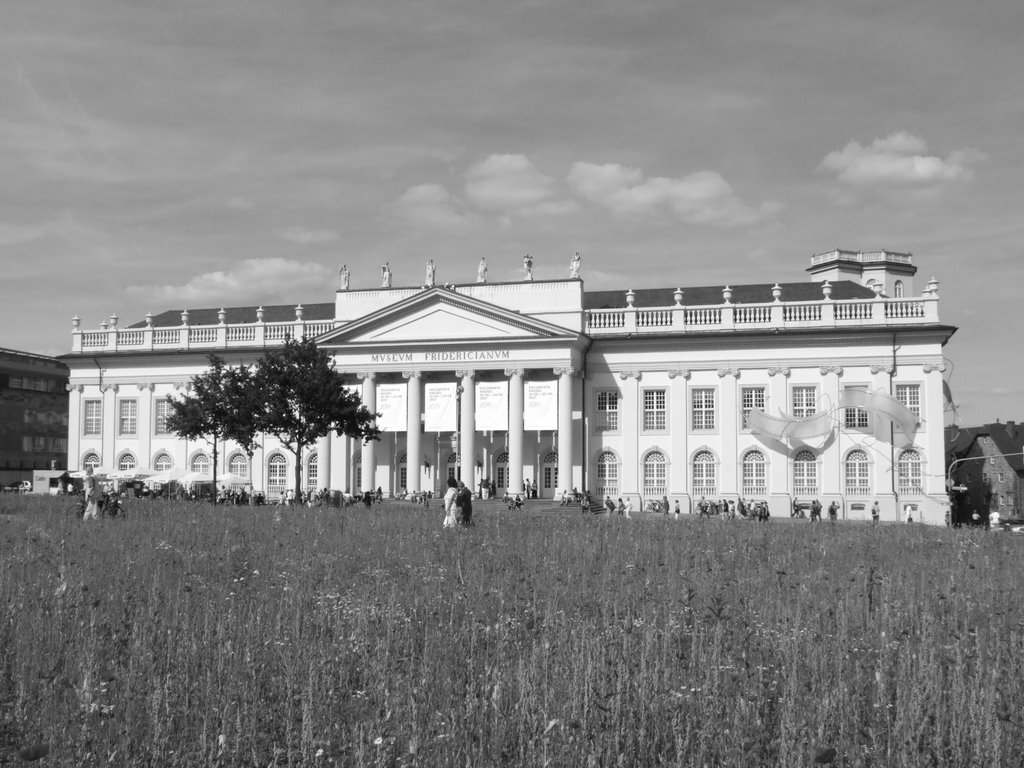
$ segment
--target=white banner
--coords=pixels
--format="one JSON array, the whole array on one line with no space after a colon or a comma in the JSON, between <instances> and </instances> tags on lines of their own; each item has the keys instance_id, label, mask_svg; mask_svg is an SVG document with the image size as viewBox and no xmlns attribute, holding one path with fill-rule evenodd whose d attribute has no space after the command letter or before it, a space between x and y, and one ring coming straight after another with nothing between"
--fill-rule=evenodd
<instances>
[{"instance_id":1,"label":"white banner","mask_svg":"<svg viewBox=\"0 0 1024 768\"><path fill-rule=\"evenodd\" d=\"M558 430L558 381L529 381L525 383L524 402L524 430Z\"/></svg>"},{"instance_id":2,"label":"white banner","mask_svg":"<svg viewBox=\"0 0 1024 768\"><path fill-rule=\"evenodd\" d=\"M501 381L497 382L478 382L475 386L475 428L480 431L501 430L508 430L508 381Z\"/></svg>"},{"instance_id":3,"label":"white banner","mask_svg":"<svg viewBox=\"0 0 1024 768\"><path fill-rule=\"evenodd\" d=\"M407 427L407 383L399 384L378 384L376 388L377 412L381 414L377 421L377 427L383 432L405 432Z\"/></svg>"},{"instance_id":4,"label":"white banner","mask_svg":"<svg viewBox=\"0 0 1024 768\"><path fill-rule=\"evenodd\" d=\"M454 432L457 428L457 421L456 414L457 404L455 383L424 383L424 392L425 411L424 418L424 430L428 432Z\"/></svg>"}]
</instances>

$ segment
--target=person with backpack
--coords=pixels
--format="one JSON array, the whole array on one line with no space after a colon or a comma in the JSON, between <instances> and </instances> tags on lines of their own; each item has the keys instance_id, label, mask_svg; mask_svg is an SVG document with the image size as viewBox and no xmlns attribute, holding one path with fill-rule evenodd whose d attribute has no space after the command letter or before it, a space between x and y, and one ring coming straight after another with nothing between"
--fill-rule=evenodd
<instances>
[{"instance_id":1,"label":"person with backpack","mask_svg":"<svg viewBox=\"0 0 1024 768\"><path fill-rule=\"evenodd\" d=\"M458 481L458 493L455 498L455 505L457 508L457 521L460 526L465 527L472 525L472 501L473 493L465 485L462 481Z\"/></svg>"}]
</instances>

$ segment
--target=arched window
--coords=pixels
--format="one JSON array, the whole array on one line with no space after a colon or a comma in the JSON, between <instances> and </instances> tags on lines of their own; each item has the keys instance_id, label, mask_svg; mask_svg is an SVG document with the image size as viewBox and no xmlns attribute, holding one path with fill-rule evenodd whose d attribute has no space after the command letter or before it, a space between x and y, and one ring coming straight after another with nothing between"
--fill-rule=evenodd
<instances>
[{"instance_id":1,"label":"arched window","mask_svg":"<svg viewBox=\"0 0 1024 768\"><path fill-rule=\"evenodd\" d=\"M509 483L509 473L508 468L509 456L507 452L503 452L496 457L495 462L495 484L497 488L507 488Z\"/></svg>"},{"instance_id":2,"label":"arched window","mask_svg":"<svg viewBox=\"0 0 1024 768\"><path fill-rule=\"evenodd\" d=\"M458 480L459 455L453 452L449 456L447 460L447 477Z\"/></svg>"},{"instance_id":3,"label":"arched window","mask_svg":"<svg viewBox=\"0 0 1024 768\"><path fill-rule=\"evenodd\" d=\"M813 453L809 451L800 451L794 459L793 477L794 495L798 496L816 496L819 492L818 483L817 460Z\"/></svg>"},{"instance_id":4,"label":"arched window","mask_svg":"<svg viewBox=\"0 0 1024 768\"><path fill-rule=\"evenodd\" d=\"M82 464L83 468L93 467L95 469L101 465L101 460L99 455L95 452L91 452L86 454L83 458Z\"/></svg>"},{"instance_id":5,"label":"arched window","mask_svg":"<svg viewBox=\"0 0 1024 768\"><path fill-rule=\"evenodd\" d=\"M549 452L543 458L541 465L541 488L549 498L558 490L558 457L557 452Z\"/></svg>"},{"instance_id":6,"label":"arched window","mask_svg":"<svg viewBox=\"0 0 1024 768\"><path fill-rule=\"evenodd\" d=\"M869 460L865 451L857 449L848 453L845 462L845 486L847 495L864 496L871 495L870 472Z\"/></svg>"},{"instance_id":7,"label":"arched window","mask_svg":"<svg viewBox=\"0 0 1024 768\"><path fill-rule=\"evenodd\" d=\"M712 497L717 495L716 459L710 451L700 451L693 457L692 468L693 495L697 496Z\"/></svg>"},{"instance_id":8,"label":"arched window","mask_svg":"<svg viewBox=\"0 0 1024 768\"><path fill-rule=\"evenodd\" d=\"M286 488L287 476L287 459L281 453L275 453L267 460L267 492L268 496L277 497L282 496Z\"/></svg>"},{"instance_id":9,"label":"arched window","mask_svg":"<svg viewBox=\"0 0 1024 768\"><path fill-rule=\"evenodd\" d=\"M154 470L158 472L170 471L174 466L173 458L167 452L162 452L156 456L153 463Z\"/></svg>"},{"instance_id":10,"label":"arched window","mask_svg":"<svg viewBox=\"0 0 1024 768\"><path fill-rule=\"evenodd\" d=\"M916 450L905 450L900 453L897 464L898 480L898 492L902 495L916 495L922 493L921 482L921 456Z\"/></svg>"},{"instance_id":11,"label":"arched window","mask_svg":"<svg viewBox=\"0 0 1024 768\"><path fill-rule=\"evenodd\" d=\"M759 450L751 450L744 455L742 463L742 495L746 497L755 496L763 496L767 494L766 481L766 461L764 456Z\"/></svg>"},{"instance_id":12,"label":"arched window","mask_svg":"<svg viewBox=\"0 0 1024 768\"><path fill-rule=\"evenodd\" d=\"M896 280L894 284L894 298L904 298L904 283L900 280Z\"/></svg>"},{"instance_id":13,"label":"arched window","mask_svg":"<svg viewBox=\"0 0 1024 768\"><path fill-rule=\"evenodd\" d=\"M617 497L620 492L619 481L619 463L615 454L609 451L605 451L599 455L597 462L597 495L602 498L606 496Z\"/></svg>"},{"instance_id":14,"label":"arched window","mask_svg":"<svg viewBox=\"0 0 1024 768\"><path fill-rule=\"evenodd\" d=\"M242 478L249 478L249 462L246 456L240 453L236 453L230 458L228 468L229 472Z\"/></svg>"},{"instance_id":15,"label":"arched window","mask_svg":"<svg viewBox=\"0 0 1024 768\"><path fill-rule=\"evenodd\" d=\"M664 454L656 450L650 452L644 457L643 466L643 494L648 497L660 497L667 494L666 460Z\"/></svg>"},{"instance_id":16,"label":"arched window","mask_svg":"<svg viewBox=\"0 0 1024 768\"><path fill-rule=\"evenodd\" d=\"M403 454L398 457L397 467L398 469L398 489L408 489L408 459L407 454Z\"/></svg>"},{"instance_id":17,"label":"arched window","mask_svg":"<svg viewBox=\"0 0 1024 768\"><path fill-rule=\"evenodd\" d=\"M209 457L204 453L197 453L192 458L189 471L204 474L210 474L211 470L211 462Z\"/></svg>"},{"instance_id":18,"label":"arched window","mask_svg":"<svg viewBox=\"0 0 1024 768\"><path fill-rule=\"evenodd\" d=\"M314 453L307 458L306 471L306 490L310 492L318 490L318 454Z\"/></svg>"},{"instance_id":19,"label":"arched window","mask_svg":"<svg viewBox=\"0 0 1024 768\"><path fill-rule=\"evenodd\" d=\"M129 452L122 454L118 461L118 471L123 472L128 472L136 469L137 463L135 456Z\"/></svg>"}]
</instances>

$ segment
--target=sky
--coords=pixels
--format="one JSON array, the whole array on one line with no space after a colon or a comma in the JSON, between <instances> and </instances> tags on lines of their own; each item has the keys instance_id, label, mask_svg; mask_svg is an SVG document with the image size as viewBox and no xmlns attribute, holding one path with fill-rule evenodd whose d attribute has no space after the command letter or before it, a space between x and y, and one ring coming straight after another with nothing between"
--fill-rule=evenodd
<instances>
[{"instance_id":1,"label":"sky","mask_svg":"<svg viewBox=\"0 0 1024 768\"><path fill-rule=\"evenodd\" d=\"M910 251L918 268L917 289L933 276L940 282L940 320L960 328L945 349L959 424L1024 419L1021 290L1024 267L1024 5L1017 0L800 1L561 0L557 2L252 0L4 0L0 5L0 346L56 356L70 350L73 315L89 330L116 313L123 326L168 309L332 302L340 265L350 268L352 288L379 286L380 265L389 261L396 286L421 284L427 258L435 260L438 282L472 282L482 256L493 281L521 279L523 254L532 255L536 279L567 277L572 252L580 251L585 287L591 290L801 281L812 254L833 249Z\"/></svg>"}]
</instances>

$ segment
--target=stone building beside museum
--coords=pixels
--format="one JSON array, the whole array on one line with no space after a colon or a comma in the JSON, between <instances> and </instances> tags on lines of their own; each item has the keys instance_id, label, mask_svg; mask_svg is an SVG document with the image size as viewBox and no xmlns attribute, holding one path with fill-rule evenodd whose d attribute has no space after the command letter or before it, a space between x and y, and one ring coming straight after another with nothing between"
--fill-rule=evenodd
<instances>
[{"instance_id":1,"label":"stone building beside museum","mask_svg":"<svg viewBox=\"0 0 1024 768\"><path fill-rule=\"evenodd\" d=\"M587 291L575 259L565 280L534 280L525 261L526 280L490 283L482 266L476 282L437 285L429 263L426 285L392 286L391 268L382 270L381 288L350 289L347 269L331 303L170 311L122 328L116 316L89 331L74 320L71 352L63 357L70 369L69 460L73 469L92 463L118 469L210 471L210 446L181 440L166 431L167 398L183 393L214 351L232 364L246 363L289 336L311 336L327 351L370 410L380 414L381 440L365 445L347 438L325 437L302 458L305 487L354 491L381 487L385 493L443 488L447 476L459 476L473 487L492 479L499 491L521 492L527 480L545 498L573 488L641 502L665 496L689 510L703 497L765 499L776 516L788 515L795 500L838 501L844 517L864 519L877 499L885 519L896 520L909 508L917 519L942 524L947 508L943 466L943 347L956 329L938 322L938 283L933 279L915 292L915 268L910 253L833 251L812 256L808 280L775 284ZM218 452L218 473L231 472L272 496L282 494L292 479L292 455L267 438L251 459L231 445Z\"/></svg>"},{"instance_id":2,"label":"stone building beside museum","mask_svg":"<svg viewBox=\"0 0 1024 768\"><path fill-rule=\"evenodd\" d=\"M5 485L17 481L32 480L34 471L65 469L68 453L67 436L69 431L67 387L68 369L62 362L52 357L8 349L0 349L0 484Z\"/></svg>"}]
</instances>

